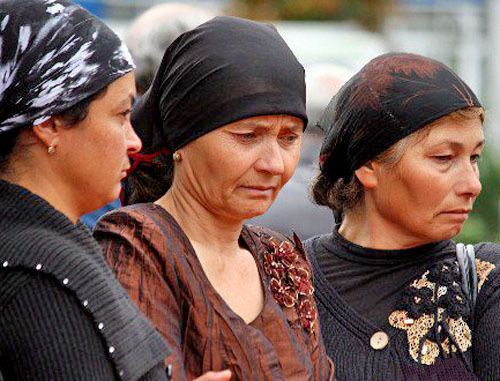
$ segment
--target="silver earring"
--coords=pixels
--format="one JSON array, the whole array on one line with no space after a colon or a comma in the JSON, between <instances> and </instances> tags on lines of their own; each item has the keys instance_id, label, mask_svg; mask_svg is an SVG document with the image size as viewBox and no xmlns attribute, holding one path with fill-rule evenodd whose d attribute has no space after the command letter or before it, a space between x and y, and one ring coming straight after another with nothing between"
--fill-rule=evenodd
<instances>
[{"instance_id":1,"label":"silver earring","mask_svg":"<svg viewBox=\"0 0 500 381\"><path fill-rule=\"evenodd\" d=\"M181 157L180 153L176 151L176 152L173 153L172 157L174 162L179 162L181 161Z\"/></svg>"},{"instance_id":2,"label":"silver earring","mask_svg":"<svg viewBox=\"0 0 500 381\"><path fill-rule=\"evenodd\" d=\"M48 154L51 155L55 153L56 151L55 147L52 145L50 145L47 150Z\"/></svg>"}]
</instances>

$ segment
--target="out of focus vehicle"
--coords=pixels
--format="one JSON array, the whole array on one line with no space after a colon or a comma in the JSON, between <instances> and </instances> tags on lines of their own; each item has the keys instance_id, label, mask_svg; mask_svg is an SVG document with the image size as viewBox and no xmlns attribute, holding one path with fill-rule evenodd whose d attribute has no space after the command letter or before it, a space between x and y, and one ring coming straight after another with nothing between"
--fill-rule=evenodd
<instances>
[{"instance_id":1,"label":"out of focus vehicle","mask_svg":"<svg viewBox=\"0 0 500 381\"><path fill-rule=\"evenodd\" d=\"M356 23L348 21L338 22L278 21L273 23L297 57L304 65L308 66L312 64L324 63L335 64L357 71L372 58L387 51L388 45L382 35L364 30Z\"/></svg>"}]
</instances>

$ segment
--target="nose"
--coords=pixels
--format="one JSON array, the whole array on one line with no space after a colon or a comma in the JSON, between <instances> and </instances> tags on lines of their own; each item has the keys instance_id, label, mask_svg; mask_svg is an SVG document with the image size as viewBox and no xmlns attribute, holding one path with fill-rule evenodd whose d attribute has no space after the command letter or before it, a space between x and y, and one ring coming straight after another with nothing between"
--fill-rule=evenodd
<instances>
[{"instance_id":1,"label":"nose","mask_svg":"<svg viewBox=\"0 0 500 381\"><path fill-rule=\"evenodd\" d=\"M129 155L134 154L140 152L140 151L142 147L142 143L140 139L133 128L130 122L128 127L127 134L127 151Z\"/></svg>"},{"instance_id":2,"label":"nose","mask_svg":"<svg viewBox=\"0 0 500 381\"><path fill-rule=\"evenodd\" d=\"M256 161L255 166L256 170L262 172L266 172L273 175L283 175L285 168L282 150L278 142L273 140L274 141L268 141L263 148L260 153L261 157Z\"/></svg>"},{"instance_id":3,"label":"nose","mask_svg":"<svg viewBox=\"0 0 500 381\"><path fill-rule=\"evenodd\" d=\"M468 163L464 166L462 171L458 174L459 178L456 187L456 191L458 195L463 196L470 198L476 198L480 193L482 189L482 185L480 179L479 171L476 164Z\"/></svg>"}]
</instances>

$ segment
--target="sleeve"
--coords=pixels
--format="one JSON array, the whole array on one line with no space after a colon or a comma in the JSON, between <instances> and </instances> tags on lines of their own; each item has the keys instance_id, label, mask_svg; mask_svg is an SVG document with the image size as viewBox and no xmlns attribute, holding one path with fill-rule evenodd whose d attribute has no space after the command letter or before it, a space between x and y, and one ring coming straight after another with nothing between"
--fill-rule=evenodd
<instances>
[{"instance_id":1,"label":"sleeve","mask_svg":"<svg viewBox=\"0 0 500 381\"><path fill-rule=\"evenodd\" d=\"M1 365L4 381L19 380L50 380L55 381L78 380L115 380L115 370L108 357L105 345L101 337L96 331L91 318L81 307L74 296L64 289L54 280L44 275L31 278L22 285L0 312L0 327Z\"/></svg>"},{"instance_id":2,"label":"sleeve","mask_svg":"<svg viewBox=\"0 0 500 381\"><path fill-rule=\"evenodd\" d=\"M169 380L166 375L166 371L164 368L164 364L160 363L146 374L142 376L139 380L140 381L148 381ZM1 378L0 381L2 381Z\"/></svg>"},{"instance_id":3,"label":"sleeve","mask_svg":"<svg viewBox=\"0 0 500 381\"><path fill-rule=\"evenodd\" d=\"M152 223L148 223L144 216L134 215L125 210L118 210L104 216L97 224L94 231L94 236L100 245L107 260L115 275L132 300L166 340L171 353L165 360L165 365L172 364L172 380L185 380L186 376L183 364L182 343L182 316L181 297L174 262L171 255L170 260L164 257L157 247L161 246L165 252L167 244L161 244L161 233Z\"/></svg>"},{"instance_id":4,"label":"sleeve","mask_svg":"<svg viewBox=\"0 0 500 381\"><path fill-rule=\"evenodd\" d=\"M478 302L476 306L473 335L473 349L474 369L476 374L482 380L500 381L500 318L500 273L498 268L489 278L491 278L484 286L479 295Z\"/></svg>"}]
</instances>

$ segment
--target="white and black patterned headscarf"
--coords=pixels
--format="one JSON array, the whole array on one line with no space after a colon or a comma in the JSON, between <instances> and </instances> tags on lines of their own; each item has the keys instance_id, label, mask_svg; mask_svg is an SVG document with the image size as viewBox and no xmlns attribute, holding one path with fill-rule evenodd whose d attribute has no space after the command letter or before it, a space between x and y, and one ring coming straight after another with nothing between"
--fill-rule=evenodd
<instances>
[{"instance_id":1,"label":"white and black patterned headscarf","mask_svg":"<svg viewBox=\"0 0 500 381\"><path fill-rule=\"evenodd\" d=\"M126 47L113 31L97 18L69 0L0 0L0 134L16 128L38 124L78 103L96 93L121 76L134 69L133 61Z\"/></svg>"}]
</instances>

